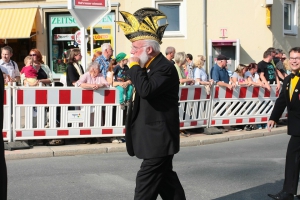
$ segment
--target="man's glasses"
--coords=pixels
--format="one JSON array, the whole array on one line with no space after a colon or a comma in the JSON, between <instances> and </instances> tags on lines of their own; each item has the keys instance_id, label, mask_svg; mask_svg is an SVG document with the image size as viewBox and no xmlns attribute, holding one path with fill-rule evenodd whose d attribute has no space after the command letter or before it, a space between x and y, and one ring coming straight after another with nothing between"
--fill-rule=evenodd
<instances>
[{"instance_id":1,"label":"man's glasses","mask_svg":"<svg viewBox=\"0 0 300 200\"><path fill-rule=\"evenodd\" d=\"M145 46L137 47L131 46L131 49L135 51L135 52L140 49L144 47L147 47Z\"/></svg>"},{"instance_id":2,"label":"man's glasses","mask_svg":"<svg viewBox=\"0 0 300 200\"><path fill-rule=\"evenodd\" d=\"M295 60L300 61L300 57L290 57L290 60Z\"/></svg>"},{"instance_id":3,"label":"man's glasses","mask_svg":"<svg viewBox=\"0 0 300 200\"><path fill-rule=\"evenodd\" d=\"M31 56L36 56L36 54L28 54Z\"/></svg>"}]
</instances>

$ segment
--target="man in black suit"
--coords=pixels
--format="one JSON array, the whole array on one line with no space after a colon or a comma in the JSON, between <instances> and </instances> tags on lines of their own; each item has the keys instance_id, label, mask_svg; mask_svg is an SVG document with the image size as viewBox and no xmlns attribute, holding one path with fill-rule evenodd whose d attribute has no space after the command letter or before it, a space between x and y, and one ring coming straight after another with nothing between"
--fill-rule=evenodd
<instances>
[{"instance_id":1,"label":"man in black suit","mask_svg":"<svg viewBox=\"0 0 300 200\"><path fill-rule=\"evenodd\" d=\"M172 161L174 156L179 150L179 119L178 106L179 78L176 69L173 64L166 59L160 51L160 45L163 33L167 25L159 26L156 24L157 20L166 17L161 11L153 8L143 8L132 14L125 12L120 12L126 22L117 22L124 31L126 36L132 43L131 53L133 57L129 58L129 65L130 69L127 72L135 88L132 100L128 109L126 128L126 145L129 155L144 159L136 176L135 200L153 200L157 198L158 194L164 199L181 200L185 200L185 193L177 175L172 169Z\"/></svg>"},{"instance_id":2,"label":"man in black suit","mask_svg":"<svg viewBox=\"0 0 300 200\"><path fill-rule=\"evenodd\" d=\"M280 118L285 108L287 107L288 115L288 135L291 135L286 154L285 177L283 188L279 193L274 195L268 193L268 196L274 199L279 200L293 200L296 193L297 195L297 190L299 177L300 161L300 130L298 126L300 122L300 83L299 79L300 61L300 47L294 47L289 51L290 59L289 63L291 68L292 73L284 79L281 92L276 102L268 123L269 132L271 129Z\"/></svg>"},{"instance_id":3,"label":"man in black suit","mask_svg":"<svg viewBox=\"0 0 300 200\"><path fill-rule=\"evenodd\" d=\"M0 140L0 199L2 200L6 200L7 198L7 173L5 160L4 149L4 145L2 133L3 125L3 109L4 91L4 80L2 75L0 75L0 133L1 131ZM2 72L0 69L0 74L2 74Z\"/></svg>"}]
</instances>

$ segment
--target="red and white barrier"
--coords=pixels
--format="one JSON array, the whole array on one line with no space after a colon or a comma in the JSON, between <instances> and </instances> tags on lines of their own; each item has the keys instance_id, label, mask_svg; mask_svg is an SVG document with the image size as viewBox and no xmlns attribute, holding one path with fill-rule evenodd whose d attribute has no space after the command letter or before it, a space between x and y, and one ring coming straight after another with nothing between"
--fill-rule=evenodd
<instances>
[{"instance_id":1,"label":"red and white barrier","mask_svg":"<svg viewBox=\"0 0 300 200\"><path fill-rule=\"evenodd\" d=\"M21 87L15 90L16 102L15 106L16 120L16 125L14 133L14 140L41 139L71 138L88 137L101 137L124 136L124 111L120 109L120 106L118 102L118 91L114 89L85 90L81 88L71 87ZM60 116L59 123L57 123L58 117L56 116ZM45 109L48 109L48 117ZM22 120L21 116L24 116L24 120ZM73 110L69 110L71 106Z\"/></svg>"},{"instance_id":2,"label":"red and white barrier","mask_svg":"<svg viewBox=\"0 0 300 200\"><path fill-rule=\"evenodd\" d=\"M207 95L204 86L183 86L185 87L180 87L179 94L179 111L180 125L180 129L187 129L201 127L207 127L207 125L209 114L210 95Z\"/></svg>"},{"instance_id":3,"label":"red and white barrier","mask_svg":"<svg viewBox=\"0 0 300 200\"><path fill-rule=\"evenodd\" d=\"M267 123L269 117L272 111L275 102L280 92L276 92L276 85L271 85L271 91L261 87L249 87L237 86L235 89L231 90L225 87L215 86L213 95L212 100L212 107L210 121L210 126L216 126L248 124L254 124Z\"/></svg>"},{"instance_id":4,"label":"red and white barrier","mask_svg":"<svg viewBox=\"0 0 300 200\"><path fill-rule=\"evenodd\" d=\"M13 91L11 96L11 86L5 87L4 102L4 117L3 136L4 140L9 141L35 139L49 139L99 137L125 136L125 123L126 111L121 110L119 103L119 96L118 91L113 88L96 90L96 91L73 87L12 87ZM275 89L276 86L271 86L271 91L266 90L258 87L236 87L233 91L223 87L215 86L211 88L211 94L207 95L204 86L186 86L180 87L179 96L179 107L180 129L188 129L202 127L267 123L268 119L278 95ZM286 112L282 114L282 119L287 117ZM11 109L13 112L13 124L11 120ZM59 123L57 123L59 115L60 117ZM70 107L76 109L70 110Z\"/></svg>"},{"instance_id":5,"label":"red and white barrier","mask_svg":"<svg viewBox=\"0 0 300 200\"><path fill-rule=\"evenodd\" d=\"M96 91L90 90L83 90L80 88L57 88L53 87L33 88L34 87L28 88L27 87L17 90L17 105L37 105L41 104L48 105L70 105L75 106L73 105L96 104L117 104L116 95L116 90L112 89L101 89Z\"/></svg>"}]
</instances>

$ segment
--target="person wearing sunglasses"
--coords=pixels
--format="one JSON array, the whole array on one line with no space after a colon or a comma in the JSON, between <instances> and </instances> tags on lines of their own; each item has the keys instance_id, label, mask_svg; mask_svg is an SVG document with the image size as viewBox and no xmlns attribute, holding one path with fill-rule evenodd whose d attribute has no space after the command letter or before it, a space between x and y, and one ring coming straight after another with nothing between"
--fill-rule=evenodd
<instances>
[{"instance_id":1,"label":"person wearing sunglasses","mask_svg":"<svg viewBox=\"0 0 300 200\"><path fill-rule=\"evenodd\" d=\"M37 49L31 49L29 55L30 56L32 57L33 65L37 72L37 80L36 86L38 86L40 82L43 85L50 85L53 81L52 74L49 67L46 64L45 66L43 59L42 61L42 56L39 50ZM27 81L25 80L25 76L23 73L21 76L21 85L27 85Z\"/></svg>"},{"instance_id":2,"label":"person wearing sunglasses","mask_svg":"<svg viewBox=\"0 0 300 200\"><path fill-rule=\"evenodd\" d=\"M281 59L281 60L283 63L286 59L287 58L285 53L283 53Z\"/></svg>"},{"instance_id":3,"label":"person wearing sunglasses","mask_svg":"<svg viewBox=\"0 0 300 200\"><path fill-rule=\"evenodd\" d=\"M274 64L275 62L276 69L280 71L284 78L287 76L287 73L284 67L282 58L283 56L283 51L280 49L276 49L276 54L274 58L273 57ZM283 79L279 77L281 82L282 80L283 82Z\"/></svg>"}]
</instances>

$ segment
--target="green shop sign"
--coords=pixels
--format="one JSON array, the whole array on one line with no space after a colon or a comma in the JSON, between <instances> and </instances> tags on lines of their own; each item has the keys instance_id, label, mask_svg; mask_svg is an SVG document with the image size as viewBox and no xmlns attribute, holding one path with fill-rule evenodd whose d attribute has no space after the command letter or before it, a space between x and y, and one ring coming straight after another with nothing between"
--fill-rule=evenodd
<instances>
[{"instance_id":1,"label":"green shop sign","mask_svg":"<svg viewBox=\"0 0 300 200\"><path fill-rule=\"evenodd\" d=\"M72 17L52 17L51 19L51 23L52 25L57 24L76 24L76 20Z\"/></svg>"},{"instance_id":2,"label":"green shop sign","mask_svg":"<svg viewBox=\"0 0 300 200\"><path fill-rule=\"evenodd\" d=\"M76 20L71 16L60 16L56 17L51 17L51 25L77 25ZM100 24L101 23L110 23L114 22L114 15L112 14L110 14L106 16L101 20Z\"/></svg>"}]
</instances>

